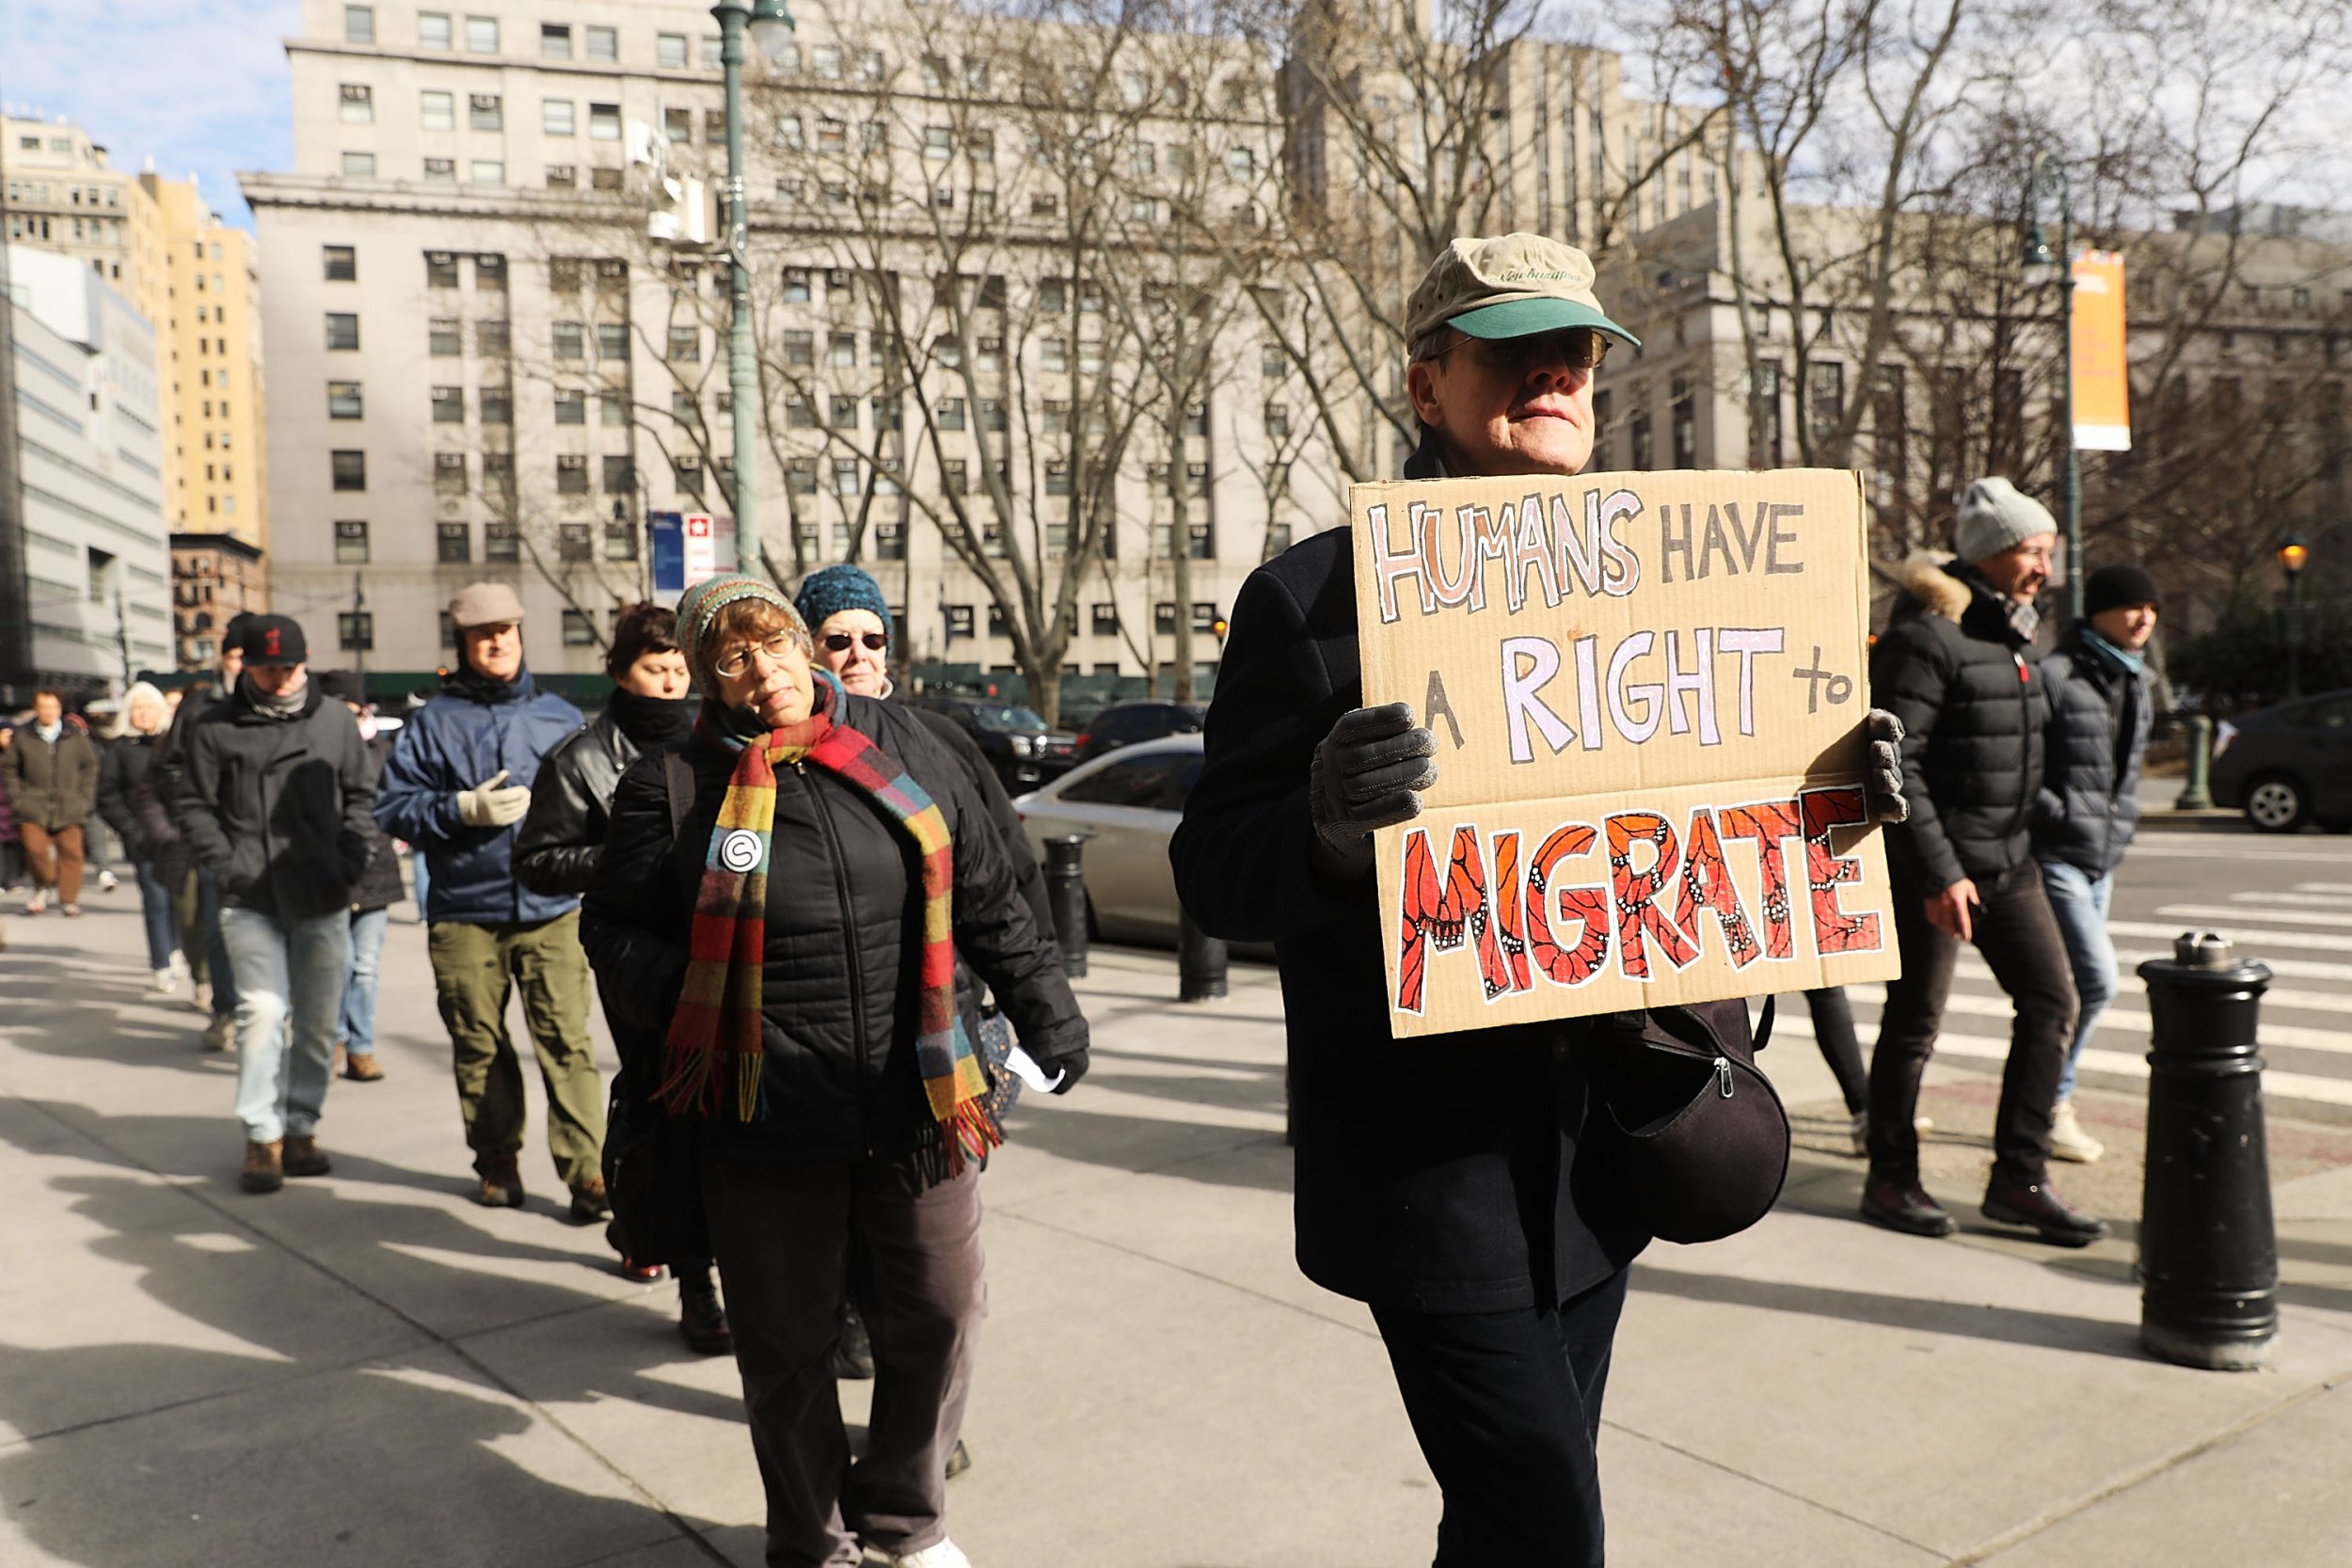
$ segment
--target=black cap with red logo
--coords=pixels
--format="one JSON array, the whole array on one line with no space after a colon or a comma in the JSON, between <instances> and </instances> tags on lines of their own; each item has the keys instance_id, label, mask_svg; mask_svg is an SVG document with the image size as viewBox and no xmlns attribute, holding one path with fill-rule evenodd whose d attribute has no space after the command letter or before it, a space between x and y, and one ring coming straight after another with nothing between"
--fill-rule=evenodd
<instances>
[{"instance_id":1,"label":"black cap with red logo","mask_svg":"<svg viewBox=\"0 0 2352 1568\"><path fill-rule=\"evenodd\" d=\"M304 632L299 623L291 617L272 613L252 616L244 628L240 641L246 664L295 665L307 662L307 646Z\"/></svg>"}]
</instances>

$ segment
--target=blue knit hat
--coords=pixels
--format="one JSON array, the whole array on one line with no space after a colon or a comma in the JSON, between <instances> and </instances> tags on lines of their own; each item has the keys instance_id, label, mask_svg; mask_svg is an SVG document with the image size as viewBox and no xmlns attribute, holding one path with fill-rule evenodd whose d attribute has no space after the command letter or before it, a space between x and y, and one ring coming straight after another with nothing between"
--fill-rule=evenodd
<instances>
[{"instance_id":1,"label":"blue knit hat","mask_svg":"<svg viewBox=\"0 0 2352 1568\"><path fill-rule=\"evenodd\" d=\"M834 614L846 610L866 610L881 619L885 632L896 640L891 613L879 584L862 567L845 562L824 568L805 578L795 599L798 610L812 632Z\"/></svg>"},{"instance_id":2,"label":"blue knit hat","mask_svg":"<svg viewBox=\"0 0 2352 1568\"><path fill-rule=\"evenodd\" d=\"M754 598L775 607L801 635L803 642L809 642L808 628L796 608L772 583L738 574L722 574L691 587L681 596L675 610L677 638L690 672L698 686L702 684L701 647L726 605Z\"/></svg>"}]
</instances>

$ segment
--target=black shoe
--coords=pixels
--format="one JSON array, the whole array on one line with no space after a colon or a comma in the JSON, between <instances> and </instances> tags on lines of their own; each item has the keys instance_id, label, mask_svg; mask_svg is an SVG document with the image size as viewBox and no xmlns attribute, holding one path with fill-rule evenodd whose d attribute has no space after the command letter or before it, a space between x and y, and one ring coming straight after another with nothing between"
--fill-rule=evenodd
<instances>
[{"instance_id":1,"label":"black shoe","mask_svg":"<svg viewBox=\"0 0 2352 1568\"><path fill-rule=\"evenodd\" d=\"M946 1478L951 1480L971 1468L972 1460L964 1442L959 1437L946 1462L945 1472Z\"/></svg>"},{"instance_id":2,"label":"black shoe","mask_svg":"<svg viewBox=\"0 0 2352 1568\"><path fill-rule=\"evenodd\" d=\"M679 1279L680 1314L677 1332L690 1348L702 1354L724 1354L732 1352L732 1333L715 1286L707 1274L699 1277L686 1276Z\"/></svg>"},{"instance_id":3,"label":"black shoe","mask_svg":"<svg viewBox=\"0 0 2352 1568\"><path fill-rule=\"evenodd\" d=\"M2007 1191L1989 1190L1979 1210L1986 1218L1999 1224L2030 1227L2046 1243L2066 1247L2085 1247L2107 1235L2106 1223L2072 1207L2044 1182Z\"/></svg>"},{"instance_id":4,"label":"black shoe","mask_svg":"<svg viewBox=\"0 0 2352 1568\"><path fill-rule=\"evenodd\" d=\"M1915 1182L1904 1185L1874 1177L1867 1182L1859 1208L1863 1217L1884 1227L1917 1236L1938 1238L1952 1235L1958 1228L1956 1221Z\"/></svg>"},{"instance_id":5,"label":"black shoe","mask_svg":"<svg viewBox=\"0 0 2352 1568\"><path fill-rule=\"evenodd\" d=\"M871 1380L876 1374L870 1338L861 1315L855 1306L844 1304L840 1335L831 1357L831 1371L837 1380Z\"/></svg>"}]
</instances>

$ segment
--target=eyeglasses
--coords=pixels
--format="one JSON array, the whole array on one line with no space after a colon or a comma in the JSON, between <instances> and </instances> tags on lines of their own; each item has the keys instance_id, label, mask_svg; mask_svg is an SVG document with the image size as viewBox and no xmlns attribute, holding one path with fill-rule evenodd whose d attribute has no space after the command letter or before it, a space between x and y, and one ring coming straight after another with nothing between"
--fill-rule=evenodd
<instances>
[{"instance_id":1,"label":"eyeglasses","mask_svg":"<svg viewBox=\"0 0 2352 1568\"><path fill-rule=\"evenodd\" d=\"M869 651L879 653L886 649L888 642L887 633L867 631L862 634L836 632L827 634L822 641L826 649L834 653L846 652L860 641Z\"/></svg>"},{"instance_id":2,"label":"eyeglasses","mask_svg":"<svg viewBox=\"0 0 2352 1568\"><path fill-rule=\"evenodd\" d=\"M1611 340L1605 333L1591 327L1574 327L1505 339L1485 340L1463 336L1435 357L1441 357L1468 344L1478 362L1490 372L1522 378L1540 365L1561 364L1570 371L1596 371L1605 362Z\"/></svg>"},{"instance_id":3,"label":"eyeglasses","mask_svg":"<svg viewBox=\"0 0 2352 1568\"><path fill-rule=\"evenodd\" d=\"M760 642L738 645L714 659L712 667L719 675L731 679L742 675L751 666L752 655L762 654L771 664L783 663L787 655L798 646L794 634L789 631L778 631Z\"/></svg>"}]
</instances>

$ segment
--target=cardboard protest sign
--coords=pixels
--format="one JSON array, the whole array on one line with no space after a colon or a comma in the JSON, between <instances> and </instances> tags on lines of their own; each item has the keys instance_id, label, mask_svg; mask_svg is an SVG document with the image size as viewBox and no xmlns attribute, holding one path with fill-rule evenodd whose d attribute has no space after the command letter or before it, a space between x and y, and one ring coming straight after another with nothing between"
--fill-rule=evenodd
<instances>
[{"instance_id":1,"label":"cardboard protest sign","mask_svg":"<svg viewBox=\"0 0 2352 1568\"><path fill-rule=\"evenodd\" d=\"M1359 484L1350 498L1364 703L1408 702L1437 737L1438 778L1416 821L1375 834L1393 1034L1404 1037L1887 978L1899 972L1883 845L1861 821L1867 676L1867 546L1858 474L1780 469L1751 474L1675 472Z\"/></svg>"}]
</instances>

